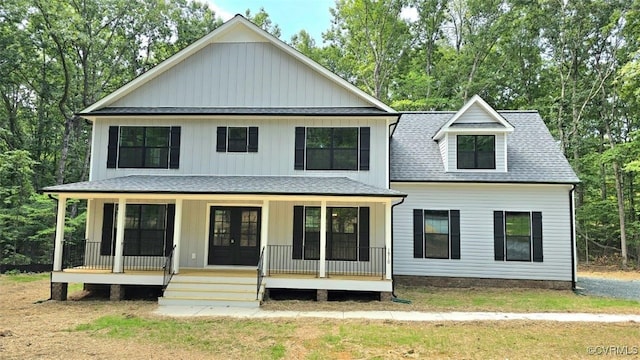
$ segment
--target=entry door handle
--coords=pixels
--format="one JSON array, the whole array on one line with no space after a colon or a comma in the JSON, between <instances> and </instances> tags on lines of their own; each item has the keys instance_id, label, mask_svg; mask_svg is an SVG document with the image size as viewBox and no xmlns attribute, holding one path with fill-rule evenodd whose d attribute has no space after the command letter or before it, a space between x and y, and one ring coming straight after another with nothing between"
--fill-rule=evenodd
<instances>
[{"instance_id":1,"label":"entry door handle","mask_svg":"<svg viewBox=\"0 0 640 360\"><path fill-rule=\"evenodd\" d=\"M230 244L235 244L235 239L231 238L230 242L232 243Z\"/></svg>"}]
</instances>

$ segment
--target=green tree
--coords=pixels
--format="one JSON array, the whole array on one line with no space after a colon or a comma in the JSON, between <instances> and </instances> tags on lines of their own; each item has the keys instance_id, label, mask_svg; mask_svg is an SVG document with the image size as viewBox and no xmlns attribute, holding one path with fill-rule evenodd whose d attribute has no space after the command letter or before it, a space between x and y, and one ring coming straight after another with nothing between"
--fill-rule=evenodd
<instances>
[{"instance_id":1,"label":"green tree","mask_svg":"<svg viewBox=\"0 0 640 360\"><path fill-rule=\"evenodd\" d=\"M331 28L323 34L325 40L333 50L338 52L337 67L341 69L338 73L367 92L382 100L387 100L391 97L389 91L392 80L397 74L397 64L405 54L410 44L410 36L408 24L399 16L405 4L404 0L338 0L335 7L330 10L333 18Z\"/></svg>"}]
</instances>

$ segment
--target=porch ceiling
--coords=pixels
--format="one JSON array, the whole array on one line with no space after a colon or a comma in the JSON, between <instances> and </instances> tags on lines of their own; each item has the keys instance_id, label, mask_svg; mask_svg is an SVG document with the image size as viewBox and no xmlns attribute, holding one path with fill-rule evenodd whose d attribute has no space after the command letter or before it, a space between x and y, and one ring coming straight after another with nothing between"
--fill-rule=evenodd
<instances>
[{"instance_id":1,"label":"porch ceiling","mask_svg":"<svg viewBox=\"0 0 640 360\"><path fill-rule=\"evenodd\" d=\"M100 180L73 183L46 187L41 190L46 193L59 194L166 194L185 195L189 194L204 195L274 195L297 196L331 196L399 198L406 197L404 193L397 191L373 186L344 177L268 176L174 176L152 175L131 175L127 176Z\"/></svg>"}]
</instances>

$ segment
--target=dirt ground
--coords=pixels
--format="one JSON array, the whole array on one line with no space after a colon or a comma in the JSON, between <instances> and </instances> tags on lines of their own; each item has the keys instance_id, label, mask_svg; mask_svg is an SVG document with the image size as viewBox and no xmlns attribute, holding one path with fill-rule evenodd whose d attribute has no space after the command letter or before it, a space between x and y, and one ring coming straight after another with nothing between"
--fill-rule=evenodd
<instances>
[{"instance_id":1,"label":"dirt ground","mask_svg":"<svg viewBox=\"0 0 640 360\"><path fill-rule=\"evenodd\" d=\"M57 302L53 301L38 302L49 298L49 279L26 283L2 282L0 297L0 359L123 359L142 358L146 359L159 358L186 359L193 358L193 353L178 349L163 349L159 352L158 347L124 340L91 337L89 332L84 331L78 332L68 331L80 324L85 324L95 319L108 314L116 314L147 315L157 307L157 303L149 301L126 301L119 303L104 301L93 301L90 307L86 301ZM131 351L135 345L135 352Z\"/></svg>"},{"instance_id":2,"label":"dirt ground","mask_svg":"<svg viewBox=\"0 0 640 360\"><path fill-rule=\"evenodd\" d=\"M612 279L623 280L640 280L640 270L630 270L624 271L619 269L618 266L587 266L582 264L578 266L578 277L583 276L595 277Z\"/></svg>"},{"instance_id":3,"label":"dirt ground","mask_svg":"<svg viewBox=\"0 0 640 360\"><path fill-rule=\"evenodd\" d=\"M93 336L91 331L73 331L79 324L86 324L106 315L129 315L148 318L157 317L151 313L157 308L157 301L131 301L113 302L101 300L86 300L62 302L46 301L49 297L49 279L45 278L32 282L16 282L0 278L0 359L14 360L21 359L150 359L187 359L210 358L212 354L206 354L187 347L172 347L168 345L107 337ZM640 273L623 272L619 274L604 271L603 276L623 278L640 278ZM305 332L311 333L314 325L303 326ZM297 344L292 344L288 351L295 351ZM598 272L589 271L592 275Z\"/></svg>"}]
</instances>

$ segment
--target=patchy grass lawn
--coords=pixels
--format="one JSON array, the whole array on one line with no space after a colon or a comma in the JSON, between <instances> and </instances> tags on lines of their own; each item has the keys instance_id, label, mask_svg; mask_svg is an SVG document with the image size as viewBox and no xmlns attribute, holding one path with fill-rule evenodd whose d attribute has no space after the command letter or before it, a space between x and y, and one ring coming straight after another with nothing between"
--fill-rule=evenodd
<instances>
[{"instance_id":1,"label":"patchy grass lawn","mask_svg":"<svg viewBox=\"0 0 640 360\"><path fill-rule=\"evenodd\" d=\"M424 287L415 287L397 286L396 295L401 299L410 300L411 304L372 301L368 302L354 301L317 303L313 301L283 300L268 301L262 306L266 310L277 310L312 311L316 310L331 311L368 310L422 311L433 312L454 311L493 312L564 312L613 313L640 314L640 302L636 301L579 295L569 291L530 289L467 288L461 289Z\"/></svg>"},{"instance_id":2,"label":"patchy grass lawn","mask_svg":"<svg viewBox=\"0 0 640 360\"><path fill-rule=\"evenodd\" d=\"M226 359L230 358L265 359L383 359L460 358L475 359L498 358L549 358L576 359L589 357L589 351L602 353L611 346L617 347L614 351L632 354L640 344L640 327L634 323L605 324L540 322L529 321L485 322L445 322L421 323L377 320L295 319L165 318L152 314L158 303L151 301L129 301L115 302L87 299L66 302L40 301L49 297L48 274L0 276L0 359L109 359L116 358L139 359ZM498 306L515 311L580 311L636 313L640 304L575 295L571 292L527 290L431 289L403 288L397 294L415 301L411 304L370 302L324 303L293 301L271 302L265 308L278 306L316 309L331 306L362 310L385 306L390 310L412 310L423 307L436 311L493 310ZM80 285L73 285L74 291L81 291Z\"/></svg>"},{"instance_id":3,"label":"patchy grass lawn","mask_svg":"<svg viewBox=\"0 0 640 360\"><path fill-rule=\"evenodd\" d=\"M46 279L48 280L50 277L50 273L19 273L15 274L10 274L0 275L0 284L3 283L13 282L14 283L25 283Z\"/></svg>"},{"instance_id":4,"label":"patchy grass lawn","mask_svg":"<svg viewBox=\"0 0 640 360\"><path fill-rule=\"evenodd\" d=\"M75 327L72 332L85 334L108 341L125 339L177 348L189 348L202 354L209 354L213 357L277 359L288 358L328 359L447 358L471 358L476 359L499 358L583 358L589 356L590 347L614 345L627 348L630 353L640 344L640 328L635 324L574 324L520 321L516 322L426 323L409 323L386 321L358 320L288 319L252 320L224 319L167 319L145 318L128 315L104 316L89 323Z\"/></svg>"}]
</instances>

